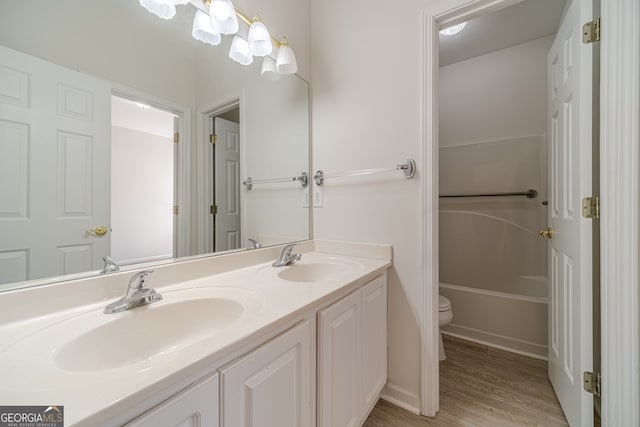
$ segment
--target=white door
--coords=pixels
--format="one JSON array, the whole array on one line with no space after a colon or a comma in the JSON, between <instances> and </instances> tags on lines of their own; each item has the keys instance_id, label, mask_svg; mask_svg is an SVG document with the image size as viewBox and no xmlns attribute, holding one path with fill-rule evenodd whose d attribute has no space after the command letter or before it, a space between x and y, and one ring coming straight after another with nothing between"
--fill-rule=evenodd
<instances>
[{"instance_id":1,"label":"white door","mask_svg":"<svg viewBox=\"0 0 640 427\"><path fill-rule=\"evenodd\" d=\"M98 269L102 264L101 258L110 252L109 234L110 218L110 85L106 82L0 46L0 284ZM107 230L106 234L86 232L101 226Z\"/></svg>"},{"instance_id":2,"label":"white door","mask_svg":"<svg viewBox=\"0 0 640 427\"><path fill-rule=\"evenodd\" d=\"M591 169L592 83L592 46L582 43L582 24L592 19L592 0L573 0L556 36L548 57L549 107L549 131L551 144L549 152L550 178L548 224L553 234L549 242L549 275L550 283L549 306L549 376L568 421L572 426L593 425L593 397L583 390L583 372L592 370L592 221L581 216L581 199L591 195L592 173Z\"/></svg>"},{"instance_id":3,"label":"white door","mask_svg":"<svg viewBox=\"0 0 640 427\"><path fill-rule=\"evenodd\" d=\"M215 252L240 248L241 239L240 226L241 222L240 211L240 141L238 124L221 118L214 118L214 127L217 138L215 146L215 186L215 203L217 210L215 217Z\"/></svg>"}]
</instances>

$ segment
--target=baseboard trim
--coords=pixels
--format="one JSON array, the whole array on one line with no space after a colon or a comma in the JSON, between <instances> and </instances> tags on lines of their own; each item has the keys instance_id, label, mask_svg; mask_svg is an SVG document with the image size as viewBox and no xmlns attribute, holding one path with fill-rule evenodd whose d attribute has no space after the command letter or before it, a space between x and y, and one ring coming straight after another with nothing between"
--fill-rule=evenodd
<instances>
[{"instance_id":1,"label":"baseboard trim","mask_svg":"<svg viewBox=\"0 0 640 427\"><path fill-rule=\"evenodd\" d=\"M542 360L548 360L547 354L547 346L540 345L511 338L457 325L451 324L444 327L441 331L442 334L474 342L476 343L522 355Z\"/></svg>"},{"instance_id":2,"label":"baseboard trim","mask_svg":"<svg viewBox=\"0 0 640 427\"><path fill-rule=\"evenodd\" d=\"M384 387L380 396L380 398L392 404L420 416L420 396L414 393L408 391L403 388L388 382Z\"/></svg>"}]
</instances>

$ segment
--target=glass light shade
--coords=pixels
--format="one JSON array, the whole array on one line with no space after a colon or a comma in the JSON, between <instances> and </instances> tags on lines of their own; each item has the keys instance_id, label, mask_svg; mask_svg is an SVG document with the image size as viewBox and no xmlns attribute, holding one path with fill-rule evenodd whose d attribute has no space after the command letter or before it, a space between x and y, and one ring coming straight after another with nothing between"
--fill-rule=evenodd
<instances>
[{"instance_id":1,"label":"glass light shade","mask_svg":"<svg viewBox=\"0 0 640 427\"><path fill-rule=\"evenodd\" d=\"M174 5L185 5L189 3L191 1L189 0L168 0L168 2Z\"/></svg>"},{"instance_id":2,"label":"glass light shade","mask_svg":"<svg viewBox=\"0 0 640 427\"><path fill-rule=\"evenodd\" d=\"M270 56L266 55L263 61L261 71L261 76L269 80L275 81L280 79L281 75L277 72L276 67L276 63L274 59Z\"/></svg>"},{"instance_id":3,"label":"glass light shade","mask_svg":"<svg viewBox=\"0 0 640 427\"><path fill-rule=\"evenodd\" d=\"M251 53L256 56L263 56L268 55L272 52L273 48L270 35L265 25L259 21L254 21L249 29L248 38L248 45Z\"/></svg>"},{"instance_id":4,"label":"glass light shade","mask_svg":"<svg viewBox=\"0 0 640 427\"><path fill-rule=\"evenodd\" d=\"M278 49L276 68L278 73L283 74L293 74L297 72L297 64L295 56L293 51L291 47L287 45L283 45Z\"/></svg>"},{"instance_id":5,"label":"glass light shade","mask_svg":"<svg viewBox=\"0 0 640 427\"><path fill-rule=\"evenodd\" d=\"M215 33L220 34L237 34L239 27L239 25L237 17L234 13L225 20L221 20L217 18L212 14L210 14L210 23L212 28Z\"/></svg>"},{"instance_id":6,"label":"glass light shade","mask_svg":"<svg viewBox=\"0 0 640 427\"><path fill-rule=\"evenodd\" d=\"M163 19L171 19L175 16L176 12L175 4L167 0L139 0L140 5L150 12L159 17Z\"/></svg>"},{"instance_id":7,"label":"glass light shade","mask_svg":"<svg viewBox=\"0 0 640 427\"><path fill-rule=\"evenodd\" d=\"M210 15L215 17L220 20L223 21L229 18L230 16L235 15L235 10L231 0L212 0L209 7L210 9Z\"/></svg>"},{"instance_id":8,"label":"glass light shade","mask_svg":"<svg viewBox=\"0 0 640 427\"><path fill-rule=\"evenodd\" d=\"M250 65L253 61L253 55L249 51L248 45L247 41L240 37L241 36L236 35L233 39L229 53L229 57L235 61L243 65Z\"/></svg>"},{"instance_id":9,"label":"glass light shade","mask_svg":"<svg viewBox=\"0 0 640 427\"><path fill-rule=\"evenodd\" d=\"M194 18L192 33L193 37L198 40L211 45L216 45L220 44L221 40L221 35L215 32L211 25L210 19L208 15L201 10L197 10L196 14Z\"/></svg>"},{"instance_id":10,"label":"glass light shade","mask_svg":"<svg viewBox=\"0 0 640 427\"><path fill-rule=\"evenodd\" d=\"M446 28L442 30L440 30L440 34L445 36L449 36L457 34L463 30L467 23L468 22L463 22L463 23Z\"/></svg>"}]
</instances>

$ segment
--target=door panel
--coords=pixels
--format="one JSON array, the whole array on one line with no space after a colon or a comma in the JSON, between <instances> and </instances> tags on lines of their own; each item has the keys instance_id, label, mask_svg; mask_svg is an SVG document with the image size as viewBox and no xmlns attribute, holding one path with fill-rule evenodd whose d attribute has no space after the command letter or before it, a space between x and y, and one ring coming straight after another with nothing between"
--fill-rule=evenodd
<instances>
[{"instance_id":1,"label":"door panel","mask_svg":"<svg viewBox=\"0 0 640 427\"><path fill-rule=\"evenodd\" d=\"M97 227L110 225L110 87L109 83L0 46L0 237L0 284L97 269L102 265L101 257L110 253L110 235L98 236L86 231Z\"/></svg>"},{"instance_id":2,"label":"door panel","mask_svg":"<svg viewBox=\"0 0 640 427\"><path fill-rule=\"evenodd\" d=\"M548 221L553 233L549 242L549 276L550 280L549 317L549 376L570 426L591 425L593 421L593 397L582 389L582 372L592 369L592 228L591 220L581 217L581 198L591 195L592 178L591 167L591 108L592 97L591 46L582 44L581 24L589 20L592 8L591 0L573 0L560 27L548 56L549 98L550 170L550 201Z\"/></svg>"},{"instance_id":3,"label":"door panel","mask_svg":"<svg viewBox=\"0 0 640 427\"><path fill-rule=\"evenodd\" d=\"M229 250L239 248L241 243L240 188L240 137L238 124L221 118L214 118L214 127L217 138L215 146L215 203L217 207L217 212L215 218L215 251Z\"/></svg>"}]
</instances>

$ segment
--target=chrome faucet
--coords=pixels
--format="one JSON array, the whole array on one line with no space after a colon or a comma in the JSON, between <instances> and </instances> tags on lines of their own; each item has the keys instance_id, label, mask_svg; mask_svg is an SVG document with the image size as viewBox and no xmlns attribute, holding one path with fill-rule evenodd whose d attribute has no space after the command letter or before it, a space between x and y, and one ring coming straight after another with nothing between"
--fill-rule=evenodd
<instances>
[{"instance_id":1,"label":"chrome faucet","mask_svg":"<svg viewBox=\"0 0 640 427\"><path fill-rule=\"evenodd\" d=\"M105 314L115 313L131 309L158 301L162 300L162 295L153 289L145 287L149 274L153 273L153 270L146 270L137 273L130 279L126 295L122 298L106 306L104 310Z\"/></svg>"},{"instance_id":2,"label":"chrome faucet","mask_svg":"<svg viewBox=\"0 0 640 427\"><path fill-rule=\"evenodd\" d=\"M262 248L262 246L260 242L254 239L250 238L248 240L252 245L251 249L258 249Z\"/></svg>"},{"instance_id":3,"label":"chrome faucet","mask_svg":"<svg viewBox=\"0 0 640 427\"><path fill-rule=\"evenodd\" d=\"M274 267L281 267L285 266L290 265L301 259L302 255L301 253L295 254L291 253L293 249L298 244L289 244L284 247L280 256L272 265Z\"/></svg>"},{"instance_id":4,"label":"chrome faucet","mask_svg":"<svg viewBox=\"0 0 640 427\"><path fill-rule=\"evenodd\" d=\"M118 265L117 264L112 258L108 256L103 256L104 266L100 273L101 274L105 274L114 272L118 272L120 270Z\"/></svg>"}]
</instances>

